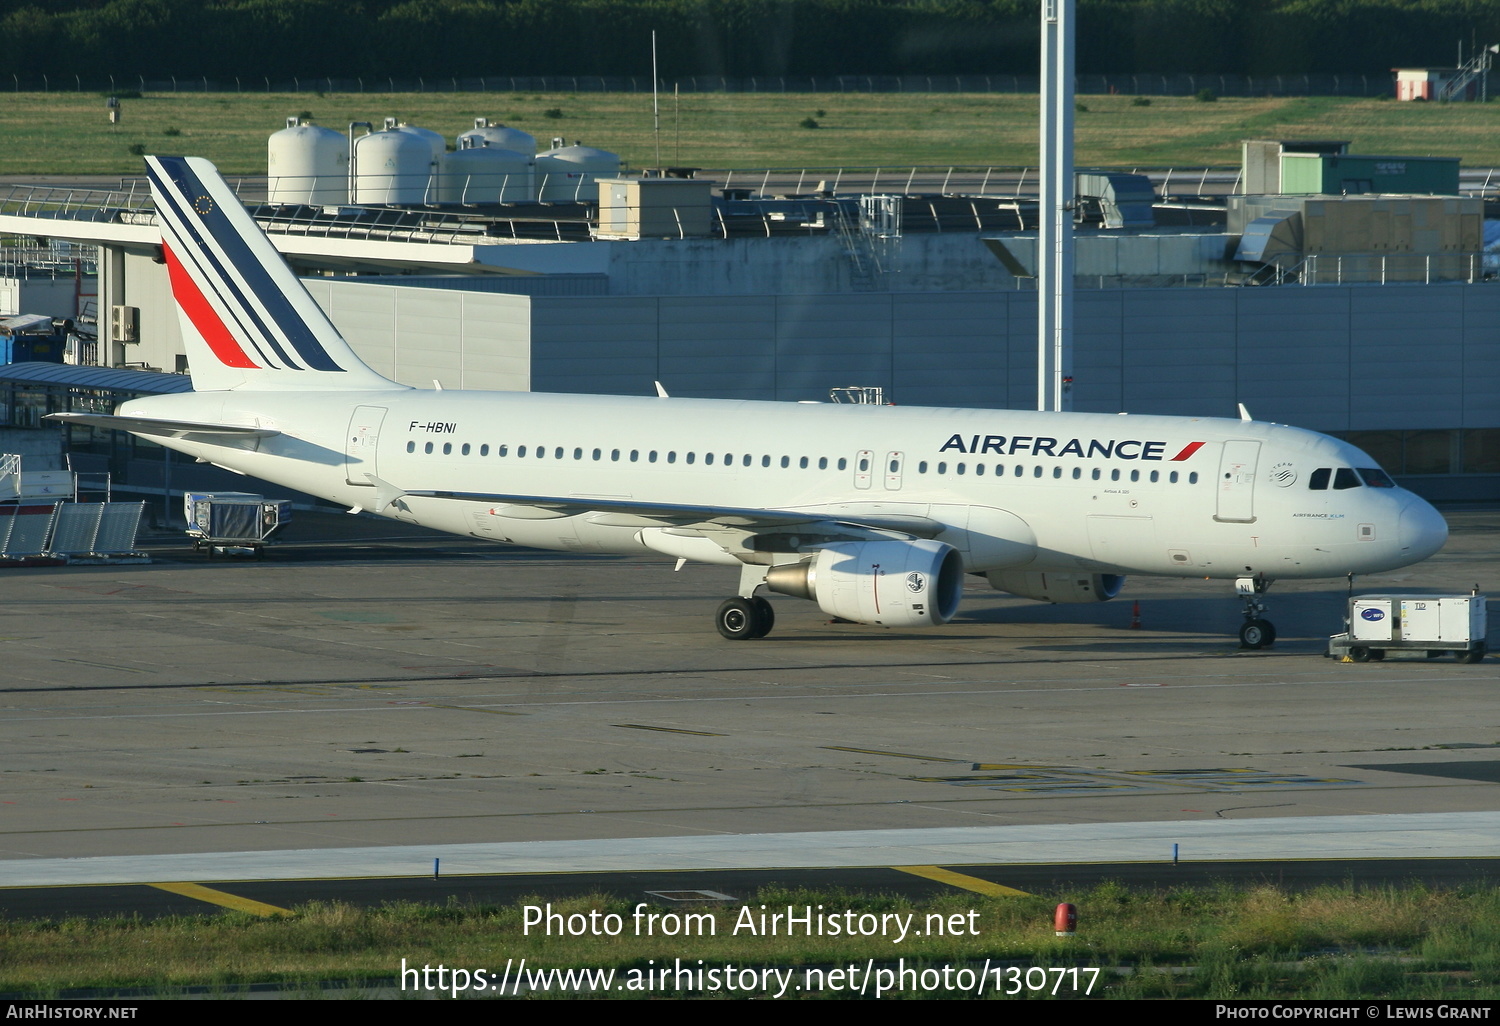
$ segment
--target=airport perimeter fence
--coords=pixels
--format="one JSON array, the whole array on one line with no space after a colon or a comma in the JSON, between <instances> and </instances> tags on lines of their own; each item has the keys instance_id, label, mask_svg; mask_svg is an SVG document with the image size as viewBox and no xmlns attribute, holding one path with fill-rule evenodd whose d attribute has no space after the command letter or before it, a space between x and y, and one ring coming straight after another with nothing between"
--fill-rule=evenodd
<instances>
[{"instance_id":1,"label":"airport perimeter fence","mask_svg":"<svg viewBox=\"0 0 1500 1026\"><path fill-rule=\"evenodd\" d=\"M184 93L559 93L650 93L651 77L564 75L551 76L387 77L346 78L311 76L287 78L241 77L219 79L151 75L93 77L77 75L61 76L11 71L9 84L13 92ZM1075 78L1075 91L1082 95L1196 96L1205 89L1220 97L1332 96L1355 97L1393 96L1393 74L1364 75L1312 73L1257 76L1192 74L1083 74ZM713 93L913 93L1038 94L1040 89L1038 76L995 74L991 75L857 75L750 77L692 76L658 80L660 92Z\"/></svg>"}]
</instances>

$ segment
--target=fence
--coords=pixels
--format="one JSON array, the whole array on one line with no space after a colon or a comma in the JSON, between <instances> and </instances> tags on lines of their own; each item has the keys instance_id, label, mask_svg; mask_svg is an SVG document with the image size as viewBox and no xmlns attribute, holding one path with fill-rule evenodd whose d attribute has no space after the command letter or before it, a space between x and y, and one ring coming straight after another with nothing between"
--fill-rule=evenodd
<instances>
[{"instance_id":1,"label":"fence","mask_svg":"<svg viewBox=\"0 0 1500 1026\"><path fill-rule=\"evenodd\" d=\"M59 76L15 71L0 75L0 87L18 92L265 93L452 93L464 92L555 93L649 93L653 89L650 76L467 76L337 78L322 76L272 78L267 76L223 78L158 76ZM1256 76L1184 74L1083 74L1075 77L1075 92L1085 95L1113 94L1163 96L1193 96L1206 89L1221 97L1308 96L1372 97L1394 95L1394 75L1318 73ZM712 93L951 93L1033 94L1040 92L1038 76L997 74L989 75L861 75L728 77L689 76L657 80L661 92Z\"/></svg>"}]
</instances>

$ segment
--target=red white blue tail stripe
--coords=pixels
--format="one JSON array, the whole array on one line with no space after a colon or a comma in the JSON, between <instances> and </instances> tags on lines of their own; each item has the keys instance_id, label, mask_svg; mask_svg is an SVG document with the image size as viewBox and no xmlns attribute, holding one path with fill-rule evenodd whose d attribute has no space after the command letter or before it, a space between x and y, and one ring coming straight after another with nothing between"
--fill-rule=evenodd
<instances>
[{"instance_id":1,"label":"red white blue tail stripe","mask_svg":"<svg viewBox=\"0 0 1500 1026\"><path fill-rule=\"evenodd\" d=\"M392 387L392 383L370 371L357 357L210 163L199 158L147 157L147 167L162 236L163 254L177 305L195 389L263 388L363 389Z\"/></svg>"}]
</instances>

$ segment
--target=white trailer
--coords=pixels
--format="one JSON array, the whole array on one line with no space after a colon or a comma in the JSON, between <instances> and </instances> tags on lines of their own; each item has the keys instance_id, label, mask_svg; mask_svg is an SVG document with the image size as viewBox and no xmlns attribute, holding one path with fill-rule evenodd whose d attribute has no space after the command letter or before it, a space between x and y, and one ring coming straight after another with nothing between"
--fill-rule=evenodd
<instances>
[{"instance_id":1,"label":"white trailer","mask_svg":"<svg viewBox=\"0 0 1500 1026\"><path fill-rule=\"evenodd\" d=\"M1466 595L1430 595L1396 594L1356 596L1350 598L1346 622L1347 632L1330 637L1327 655L1341 660L1359 662L1384 659L1389 652L1420 652L1427 658L1435 658L1451 651L1461 663L1478 663L1487 652L1487 596L1474 593Z\"/></svg>"}]
</instances>

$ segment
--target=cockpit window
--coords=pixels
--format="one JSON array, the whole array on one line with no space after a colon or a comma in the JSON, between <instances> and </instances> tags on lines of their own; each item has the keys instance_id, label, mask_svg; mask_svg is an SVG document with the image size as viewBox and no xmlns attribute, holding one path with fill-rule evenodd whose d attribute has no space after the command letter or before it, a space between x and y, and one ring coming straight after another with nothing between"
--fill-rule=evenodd
<instances>
[{"instance_id":1,"label":"cockpit window","mask_svg":"<svg viewBox=\"0 0 1500 1026\"><path fill-rule=\"evenodd\" d=\"M1378 468L1358 468L1358 473L1369 487L1384 488L1395 488L1394 482L1384 471Z\"/></svg>"},{"instance_id":2,"label":"cockpit window","mask_svg":"<svg viewBox=\"0 0 1500 1026\"><path fill-rule=\"evenodd\" d=\"M1309 490L1327 490L1329 483L1332 472L1331 468L1318 468L1312 472L1309 478Z\"/></svg>"},{"instance_id":3,"label":"cockpit window","mask_svg":"<svg viewBox=\"0 0 1500 1026\"><path fill-rule=\"evenodd\" d=\"M1333 486L1335 490L1341 490L1359 487L1361 483L1359 478L1353 469L1340 467L1336 471Z\"/></svg>"}]
</instances>

